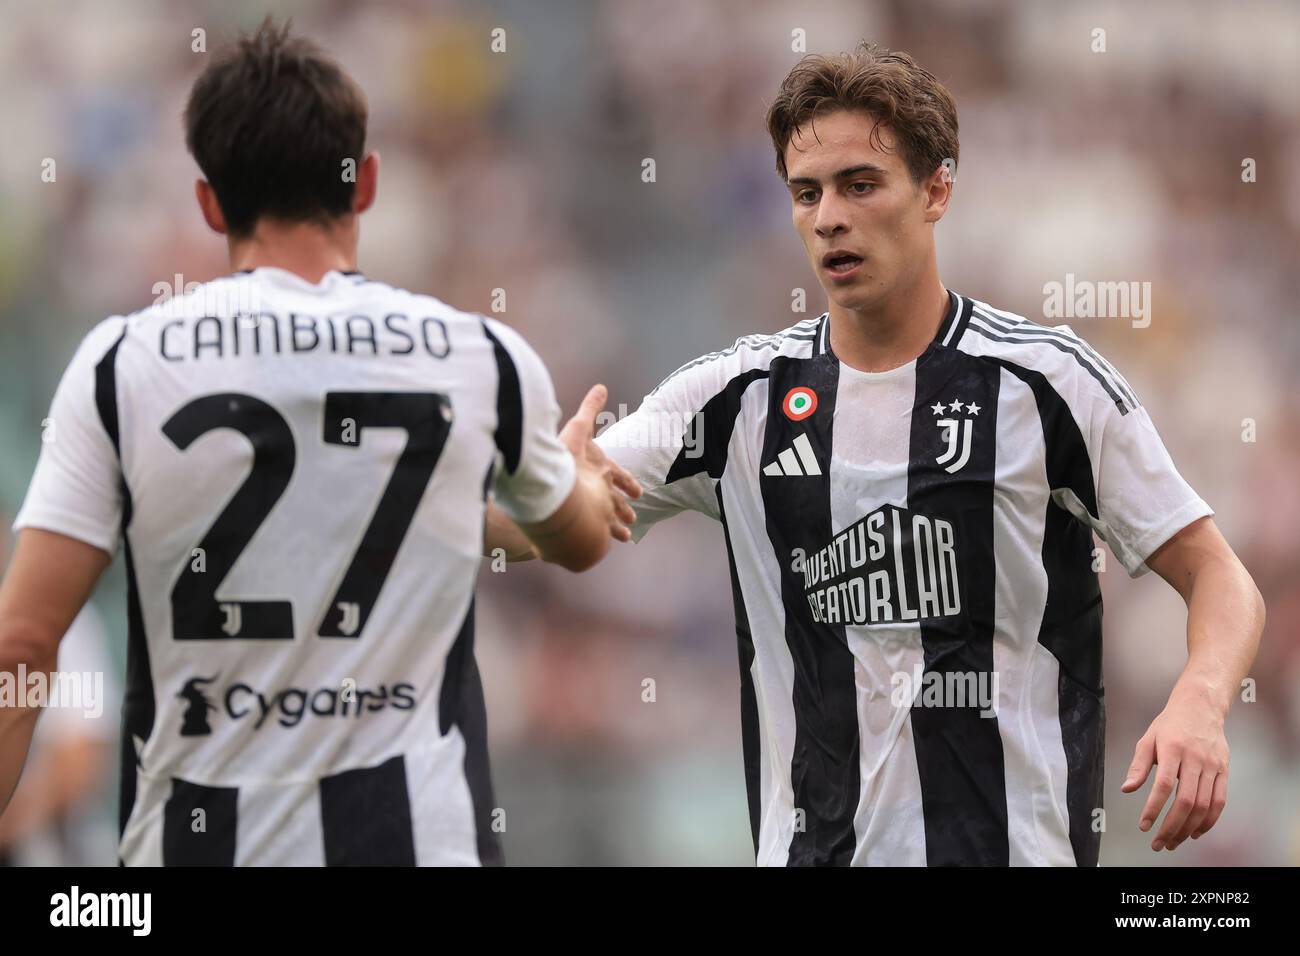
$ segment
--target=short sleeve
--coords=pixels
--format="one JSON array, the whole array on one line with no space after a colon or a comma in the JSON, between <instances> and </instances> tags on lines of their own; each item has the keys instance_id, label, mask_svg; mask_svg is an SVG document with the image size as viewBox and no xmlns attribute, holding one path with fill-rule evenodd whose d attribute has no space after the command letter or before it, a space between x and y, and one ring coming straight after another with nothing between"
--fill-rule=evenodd
<instances>
[{"instance_id":1,"label":"short sleeve","mask_svg":"<svg viewBox=\"0 0 1300 956\"><path fill-rule=\"evenodd\" d=\"M494 471L494 502L512 520L523 525L545 521L558 510L572 490L576 479L576 467L572 455L559 439L560 409L551 378L539 356L518 333L498 321L484 317L484 329L493 346L498 371L496 444L498 449L498 466Z\"/></svg>"},{"instance_id":2,"label":"short sleeve","mask_svg":"<svg viewBox=\"0 0 1300 956\"><path fill-rule=\"evenodd\" d=\"M1133 578L1149 571L1145 561L1154 551L1193 521L1215 513L1178 471L1148 413L1120 373L1065 326L1061 328L1082 345L1082 360L1076 364L1074 399L1071 403L1085 442L1095 485L1096 509L1077 515L1093 527Z\"/></svg>"},{"instance_id":3,"label":"short sleeve","mask_svg":"<svg viewBox=\"0 0 1300 956\"><path fill-rule=\"evenodd\" d=\"M705 357L678 370L643 400L635 412L612 423L595 438L605 454L631 473L641 485L644 495L632 503L637 519L630 529L634 540L638 542L655 523L684 511L696 511L716 519L720 517L712 471L719 470L709 460L728 439L724 436L711 443L707 440L718 436L705 435L704 424L714 425L725 416L705 414L706 405L722 393L728 363Z\"/></svg>"},{"instance_id":4,"label":"short sleeve","mask_svg":"<svg viewBox=\"0 0 1300 956\"><path fill-rule=\"evenodd\" d=\"M87 335L63 375L42 430L42 448L28 491L13 528L37 528L63 534L113 554L119 542L123 503L120 463L115 440L108 429L116 427L118 387L113 368L117 346L124 334L125 320L117 317L101 323Z\"/></svg>"}]
</instances>

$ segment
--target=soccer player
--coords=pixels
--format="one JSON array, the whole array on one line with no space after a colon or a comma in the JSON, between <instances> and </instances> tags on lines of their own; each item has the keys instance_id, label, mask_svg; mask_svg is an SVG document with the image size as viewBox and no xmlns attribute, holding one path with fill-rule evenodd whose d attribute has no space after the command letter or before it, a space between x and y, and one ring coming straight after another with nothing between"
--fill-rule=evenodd
<instances>
[{"instance_id":1,"label":"soccer player","mask_svg":"<svg viewBox=\"0 0 1300 956\"><path fill-rule=\"evenodd\" d=\"M1091 533L1096 530L1132 577L1153 569L1187 600L1189 660L1165 707L1139 741L1122 790L1132 792L1158 767L1138 825L1148 831L1176 787L1176 797L1151 845L1171 849L1213 827L1224 807L1229 773L1223 717L1258 647L1265 609L1251 578L1214 525L1211 509L1178 474L1147 413L1122 375L1071 329L1046 327L944 287L936 265L935 230L952 197L959 131L954 101L943 86L908 55L864 45L850 55L805 58L786 77L767 117L779 171L789 190L795 227L831 307L772 335L755 334L682 366L596 442L643 485L633 535L684 509L719 520L729 556L739 643L744 760L753 837L759 864L1097 865L1104 754L1101 601ZM489 541L528 552L503 516L491 516ZM692 440L654 443L652 436L687 432Z\"/></svg>"},{"instance_id":2,"label":"soccer player","mask_svg":"<svg viewBox=\"0 0 1300 956\"><path fill-rule=\"evenodd\" d=\"M356 83L314 45L268 23L209 64L192 89L185 115L187 143L204 175L195 188L205 222L227 238L233 275L130 315L110 318L88 333L52 400L52 427L17 522L17 551L0 590L0 672L52 671L59 641L119 545L125 552L129 591L128 682L123 710L120 860L127 864L474 864L500 861L492 811L483 698L473 651L473 598L488 492L546 558L576 572L596 563L633 517L615 481L635 491L603 456L573 455L561 437L582 451L604 397L598 385L583 404L581 436L557 436L558 406L548 374L535 352L507 326L366 278L355 270L359 217L375 200L379 160L365 149L367 105ZM39 710L0 707L0 808L14 790Z\"/></svg>"}]
</instances>

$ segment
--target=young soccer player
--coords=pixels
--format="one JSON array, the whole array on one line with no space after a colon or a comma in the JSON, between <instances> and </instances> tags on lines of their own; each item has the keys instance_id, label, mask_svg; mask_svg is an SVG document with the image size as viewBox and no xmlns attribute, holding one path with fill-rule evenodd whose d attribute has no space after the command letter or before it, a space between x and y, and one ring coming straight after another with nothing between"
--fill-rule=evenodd
<instances>
[{"instance_id":1,"label":"young soccer player","mask_svg":"<svg viewBox=\"0 0 1300 956\"><path fill-rule=\"evenodd\" d=\"M356 271L359 218L375 201L379 161L366 147L367 102L353 81L314 45L268 24L212 61L194 85L185 115L187 143L204 175L195 188L205 222L228 240L232 273L180 298L99 323L73 357L52 403L53 439L45 444L22 511L16 552L0 591L0 671L52 671L59 641L119 546L125 552L129 591L129 644L122 734L121 859L127 864L475 864L501 861L494 831L482 692L473 652L473 593L489 492L543 557L576 572L596 563L633 518L618 486L637 491L616 465L584 451L604 390L595 387L568 432L557 437L558 405L544 364L518 335L494 320L462 313L432 297L374 282ZM14 790L39 710L0 707L0 808Z\"/></svg>"},{"instance_id":2,"label":"young soccer player","mask_svg":"<svg viewBox=\"0 0 1300 956\"><path fill-rule=\"evenodd\" d=\"M849 55L804 58L786 77L767 115L779 172L789 189L793 222L831 308L773 335L756 334L683 365L595 443L643 485L633 536L675 513L694 509L721 522L730 564L739 642L743 744L751 826L759 864L1097 865L1104 752L1101 595L1092 555L1094 530L1133 577L1153 569L1187 600L1188 662L1165 707L1139 741L1122 790L1132 792L1157 770L1138 825L1148 831L1172 793L1176 796L1151 846L1172 849L1212 828L1224 807L1229 773L1223 717L1257 650L1265 613L1257 587L1215 526L1210 508L1180 476L1134 391L1114 367L1068 327L1046 327L945 287L936 262L935 229L952 199L959 130L954 100L936 78L907 55L864 45ZM489 543L529 551L505 517L493 514ZM691 422L691 442L650 444L642 439Z\"/></svg>"}]
</instances>

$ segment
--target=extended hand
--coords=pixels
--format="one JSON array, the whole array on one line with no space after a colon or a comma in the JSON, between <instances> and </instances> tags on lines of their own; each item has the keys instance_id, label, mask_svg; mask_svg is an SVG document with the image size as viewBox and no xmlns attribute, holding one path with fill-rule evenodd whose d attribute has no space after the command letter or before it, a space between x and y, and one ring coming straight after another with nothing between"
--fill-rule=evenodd
<instances>
[{"instance_id":1,"label":"extended hand","mask_svg":"<svg viewBox=\"0 0 1300 956\"><path fill-rule=\"evenodd\" d=\"M1145 782L1154 763L1158 767L1154 785L1140 816L1139 830L1150 830L1176 785L1175 799L1151 845L1152 850L1175 850L1189 835L1195 840L1215 825L1226 803L1229 753L1221 716L1204 700L1176 688L1166 707L1157 717L1137 744L1135 756L1121 789L1125 793L1133 792Z\"/></svg>"},{"instance_id":2,"label":"extended hand","mask_svg":"<svg viewBox=\"0 0 1300 956\"><path fill-rule=\"evenodd\" d=\"M631 540L631 533L627 526L635 522L635 513L626 498L640 498L642 490L635 478L625 469L610 459L594 440L595 418L603 408L607 397L606 387L598 383L589 390L577 412L562 428L559 437L574 456L581 476L604 483L607 494L603 495L611 536L622 543Z\"/></svg>"}]
</instances>

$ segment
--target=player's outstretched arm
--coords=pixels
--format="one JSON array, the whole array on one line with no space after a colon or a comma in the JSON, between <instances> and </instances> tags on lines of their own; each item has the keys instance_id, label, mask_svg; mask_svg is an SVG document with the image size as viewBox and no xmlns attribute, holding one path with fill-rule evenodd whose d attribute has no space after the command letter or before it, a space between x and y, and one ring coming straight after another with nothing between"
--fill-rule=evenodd
<instances>
[{"instance_id":1,"label":"player's outstretched arm","mask_svg":"<svg viewBox=\"0 0 1300 956\"><path fill-rule=\"evenodd\" d=\"M532 542L519 526L508 517L489 500L487 504L483 552L483 557L495 557L499 551L503 552L507 561L512 563L530 560L540 556Z\"/></svg>"},{"instance_id":2,"label":"player's outstretched arm","mask_svg":"<svg viewBox=\"0 0 1300 956\"><path fill-rule=\"evenodd\" d=\"M111 557L101 549L63 535L27 527L19 533L12 563L0 587L0 674L13 681L15 690L23 688L23 698L14 702L25 706L0 706L0 813L12 797L24 764L42 701L25 700L29 682L18 678L20 666L28 675L40 672L50 675L56 668L58 644L87 599Z\"/></svg>"},{"instance_id":3,"label":"player's outstretched arm","mask_svg":"<svg viewBox=\"0 0 1300 956\"><path fill-rule=\"evenodd\" d=\"M638 497L641 491L635 479L624 469L609 459L594 441L595 418L604 406L607 394L604 385L596 385L589 390L578 411L560 432L560 440L574 456L577 474L574 488L559 509L543 523L518 526L520 534L538 556L572 571L583 571L595 565L607 552L611 538L625 543L632 537L627 525L634 523L635 515L625 496ZM492 546L504 547L508 556L529 557L521 541L512 532L513 524L502 514L489 511L487 536L489 553Z\"/></svg>"},{"instance_id":4,"label":"player's outstretched arm","mask_svg":"<svg viewBox=\"0 0 1300 956\"><path fill-rule=\"evenodd\" d=\"M1121 790L1129 794L1144 784L1154 764L1157 768L1154 786L1140 816L1139 829L1149 831L1176 786L1176 797L1151 845L1153 850L1174 850L1189 836L1195 840L1215 825L1226 803L1229 753L1223 726L1230 704L1257 653L1265 618L1264 602L1254 582L1211 518L1203 518L1186 527L1149 557L1146 563L1180 593L1188 607L1187 637L1189 657L1165 707L1137 744L1135 756Z\"/></svg>"}]
</instances>

